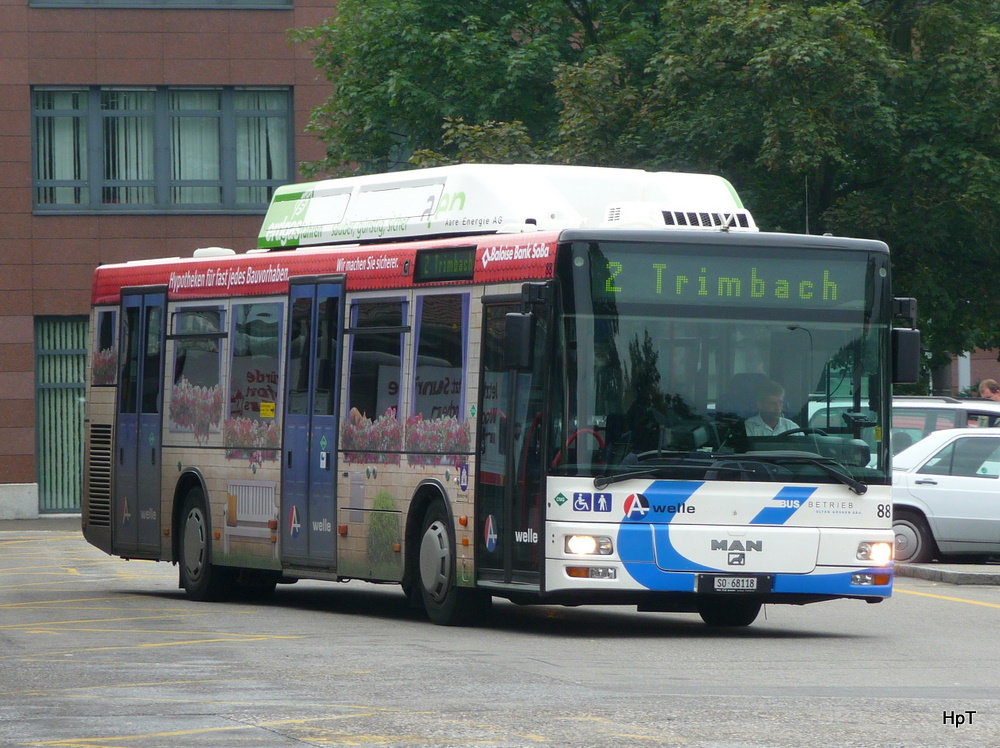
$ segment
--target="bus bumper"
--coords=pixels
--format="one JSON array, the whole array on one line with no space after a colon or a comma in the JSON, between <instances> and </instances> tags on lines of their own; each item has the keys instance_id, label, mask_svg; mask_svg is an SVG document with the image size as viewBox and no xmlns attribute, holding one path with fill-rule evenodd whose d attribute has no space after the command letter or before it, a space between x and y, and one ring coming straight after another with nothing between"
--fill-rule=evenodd
<instances>
[{"instance_id":1,"label":"bus bumper","mask_svg":"<svg viewBox=\"0 0 1000 748\"><path fill-rule=\"evenodd\" d=\"M860 545L878 543L892 545L891 529L760 527L751 529L720 526L672 526L636 523L615 527L597 524L551 523L547 534L550 539L546 561L545 590L551 594L566 591L633 591L738 594L749 592L767 596L769 601L778 602L786 595L792 603L804 597L823 599L842 597L865 598L887 598L892 594L893 564L872 564L857 560ZM605 555L575 555L568 552L563 538L574 532L614 538L613 548Z\"/></svg>"}]
</instances>

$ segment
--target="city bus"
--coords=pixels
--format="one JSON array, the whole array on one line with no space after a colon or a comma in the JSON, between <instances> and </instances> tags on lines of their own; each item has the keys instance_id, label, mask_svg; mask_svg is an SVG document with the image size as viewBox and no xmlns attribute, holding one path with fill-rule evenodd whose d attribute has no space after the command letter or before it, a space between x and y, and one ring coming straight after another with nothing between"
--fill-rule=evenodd
<instances>
[{"instance_id":1,"label":"city bus","mask_svg":"<svg viewBox=\"0 0 1000 748\"><path fill-rule=\"evenodd\" d=\"M913 300L892 298L888 248L881 241L761 232L727 180L709 175L544 165L461 165L287 185L276 190L253 249L198 248L189 256L101 265L93 276L82 525L86 540L111 555L176 563L181 587L192 600L254 598L302 579L396 584L435 624L462 625L479 621L497 596L522 604L619 604L645 611L698 613L711 626L749 626L764 604L801 604L845 598L879 602L891 595L893 577L889 421L892 381L915 380L919 347ZM818 428L809 425L810 405L830 400L850 405ZM783 426L763 433L750 423L777 408Z\"/></svg>"}]
</instances>

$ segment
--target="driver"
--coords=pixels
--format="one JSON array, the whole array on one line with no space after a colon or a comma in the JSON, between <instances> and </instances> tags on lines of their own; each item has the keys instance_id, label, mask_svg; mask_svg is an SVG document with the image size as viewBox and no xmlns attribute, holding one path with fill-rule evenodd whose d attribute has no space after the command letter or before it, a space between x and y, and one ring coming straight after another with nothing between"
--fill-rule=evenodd
<instances>
[{"instance_id":1,"label":"driver","mask_svg":"<svg viewBox=\"0 0 1000 748\"><path fill-rule=\"evenodd\" d=\"M784 388L775 381L769 380L759 386L756 393L756 402L758 414L744 420L747 437L778 435L787 431L798 429L798 425L782 415L784 404Z\"/></svg>"}]
</instances>

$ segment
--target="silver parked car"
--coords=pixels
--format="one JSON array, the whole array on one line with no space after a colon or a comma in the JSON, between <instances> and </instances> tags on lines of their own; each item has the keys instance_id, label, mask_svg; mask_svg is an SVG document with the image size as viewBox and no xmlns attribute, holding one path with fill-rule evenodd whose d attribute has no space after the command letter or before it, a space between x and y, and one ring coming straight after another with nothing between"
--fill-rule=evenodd
<instances>
[{"instance_id":1,"label":"silver parked car","mask_svg":"<svg viewBox=\"0 0 1000 748\"><path fill-rule=\"evenodd\" d=\"M994 553L1000 555L1000 428L950 428L933 432L893 457L893 522L895 533L896 560L902 562L921 562L952 556L972 560L983 560Z\"/></svg>"},{"instance_id":2,"label":"silver parked car","mask_svg":"<svg viewBox=\"0 0 1000 748\"><path fill-rule=\"evenodd\" d=\"M934 397L894 396L892 403L892 443L894 454L938 430L956 428L1000 426L1000 402L983 399L961 399L950 397Z\"/></svg>"},{"instance_id":3,"label":"silver parked car","mask_svg":"<svg viewBox=\"0 0 1000 748\"><path fill-rule=\"evenodd\" d=\"M962 399L945 396L894 396L892 401L891 434L893 452L898 453L934 431L945 429L975 427L1000 427L1000 402L983 399ZM840 425L844 413L856 409L848 402L834 401L827 408L822 402L811 403L809 423L810 428L823 428L832 424ZM874 434L865 434L866 438L873 444Z\"/></svg>"}]
</instances>

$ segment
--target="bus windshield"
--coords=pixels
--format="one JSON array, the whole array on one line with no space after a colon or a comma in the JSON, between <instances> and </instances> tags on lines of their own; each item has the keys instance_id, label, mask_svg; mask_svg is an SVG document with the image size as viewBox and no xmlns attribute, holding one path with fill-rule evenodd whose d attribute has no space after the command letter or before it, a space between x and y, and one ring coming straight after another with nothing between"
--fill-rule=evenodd
<instances>
[{"instance_id":1,"label":"bus windshield","mask_svg":"<svg viewBox=\"0 0 1000 748\"><path fill-rule=\"evenodd\" d=\"M880 435L886 418L887 365L878 355L880 336L888 335L884 311L887 258L874 252L800 250L790 246L689 245L614 241L577 241L564 248L559 268L563 307L559 346L565 369L564 401L553 410L554 434L563 435L552 469L558 475L593 476L604 483L639 475L663 478L845 483L860 494L868 483L886 483L886 451Z\"/></svg>"}]
</instances>

